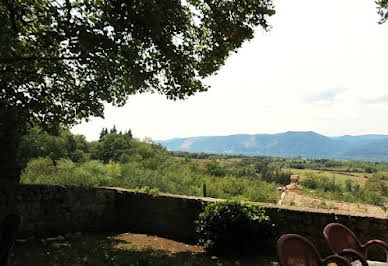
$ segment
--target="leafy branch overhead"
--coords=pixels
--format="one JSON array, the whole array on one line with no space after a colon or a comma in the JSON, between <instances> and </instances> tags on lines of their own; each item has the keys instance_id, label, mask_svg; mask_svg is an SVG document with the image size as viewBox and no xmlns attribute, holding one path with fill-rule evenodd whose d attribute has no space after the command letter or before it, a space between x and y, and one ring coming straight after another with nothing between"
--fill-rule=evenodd
<instances>
[{"instance_id":1,"label":"leafy branch overhead","mask_svg":"<svg viewBox=\"0 0 388 266\"><path fill-rule=\"evenodd\" d=\"M376 2L378 6L377 9L378 9L378 13L381 17L380 23L382 24L388 20L388 0L377 0Z\"/></svg>"},{"instance_id":2,"label":"leafy branch overhead","mask_svg":"<svg viewBox=\"0 0 388 266\"><path fill-rule=\"evenodd\" d=\"M201 80L215 72L223 65L227 57L238 49L244 41L253 38L255 26L261 26L265 31L269 29L267 18L275 13L271 0L188 0L184 1L170 0L66 0L62 1L46 0L39 1L33 0L4 0L0 4L0 101L6 109L16 109L20 118L25 119L27 123L44 125L61 124L71 125L88 116L103 116L103 103L108 102L117 105L123 105L128 95L147 91L161 93L172 99L184 98L193 94L207 89Z\"/></svg>"}]
</instances>

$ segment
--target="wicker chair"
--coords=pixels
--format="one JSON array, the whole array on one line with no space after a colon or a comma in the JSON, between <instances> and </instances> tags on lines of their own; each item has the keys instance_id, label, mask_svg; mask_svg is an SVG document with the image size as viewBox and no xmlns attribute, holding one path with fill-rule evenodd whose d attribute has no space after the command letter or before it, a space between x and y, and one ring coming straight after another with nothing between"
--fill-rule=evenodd
<instances>
[{"instance_id":1,"label":"wicker chair","mask_svg":"<svg viewBox=\"0 0 388 266\"><path fill-rule=\"evenodd\" d=\"M280 266L321 266L326 265L331 262L334 262L338 265L342 265L351 266L350 262L343 257L336 255L331 255L324 259L322 259L319 253L315 247L310 241L303 237L299 235L293 234L287 234L282 236L281 236L277 243L277 251L278 253Z\"/></svg>"},{"instance_id":2,"label":"wicker chair","mask_svg":"<svg viewBox=\"0 0 388 266\"><path fill-rule=\"evenodd\" d=\"M21 223L21 218L19 215L13 214L9 214L11 215L6 216L0 225L0 266L6 266L8 265L8 261L9 253L11 250L15 241L17 233Z\"/></svg>"},{"instance_id":3,"label":"wicker chair","mask_svg":"<svg viewBox=\"0 0 388 266\"><path fill-rule=\"evenodd\" d=\"M384 249L387 255L387 266L388 264L388 244L381 240L371 240L362 245L360 241L354 233L350 229L343 225L338 223L329 223L324 229L323 234L332 252L339 255L348 257L357 258L362 265L365 266L373 264L374 263L366 261L367 255L367 250L369 246L375 245L380 247Z\"/></svg>"}]
</instances>

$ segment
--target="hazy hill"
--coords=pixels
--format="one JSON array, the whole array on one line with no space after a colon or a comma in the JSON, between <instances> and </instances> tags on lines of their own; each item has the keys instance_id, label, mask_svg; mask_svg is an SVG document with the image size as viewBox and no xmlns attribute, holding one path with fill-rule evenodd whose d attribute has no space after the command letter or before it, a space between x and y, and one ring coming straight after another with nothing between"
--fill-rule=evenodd
<instances>
[{"instance_id":1,"label":"hazy hill","mask_svg":"<svg viewBox=\"0 0 388 266\"><path fill-rule=\"evenodd\" d=\"M386 138L384 139L371 141L367 143L358 145L350 149L343 154L350 157L354 156L357 156L364 159L375 160L381 160L388 161L388 139Z\"/></svg>"},{"instance_id":2,"label":"hazy hill","mask_svg":"<svg viewBox=\"0 0 388 266\"><path fill-rule=\"evenodd\" d=\"M388 160L388 135L368 135L352 136L348 135L337 137L328 137L311 131L303 132L299 132L287 131L289 132L274 134L255 134L257 135L242 134L227 136L212 136L181 138L177 138L158 142L170 150L177 151L199 152L212 153L258 155L265 155L291 157L300 156L310 158L339 158L354 159L377 160Z\"/></svg>"},{"instance_id":3,"label":"hazy hill","mask_svg":"<svg viewBox=\"0 0 388 266\"><path fill-rule=\"evenodd\" d=\"M337 140L341 140L346 142L361 143L367 143L376 141L383 140L388 138L388 135L383 135L369 134L367 135L363 135L355 136L347 135L336 137L332 137L332 139Z\"/></svg>"}]
</instances>

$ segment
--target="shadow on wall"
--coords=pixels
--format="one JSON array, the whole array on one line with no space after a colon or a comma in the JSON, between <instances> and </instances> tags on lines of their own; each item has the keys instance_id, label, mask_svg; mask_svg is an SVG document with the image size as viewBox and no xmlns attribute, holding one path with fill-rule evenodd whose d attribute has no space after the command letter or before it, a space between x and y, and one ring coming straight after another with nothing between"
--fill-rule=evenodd
<instances>
[{"instance_id":1,"label":"shadow on wall","mask_svg":"<svg viewBox=\"0 0 388 266\"><path fill-rule=\"evenodd\" d=\"M206 203L218 200L209 198L190 197L166 194L152 195L124 189L108 188L87 188L46 185L19 185L16 192L18 211L23 217L24 221L19 235L24 236L34 235L46 237L71 232L128 232L153 234L189 243L196 243L198 239L195 222ZM338 222L350 227L364 242L368 239L388 239L388 220L384 218L353 215L325 210L305 210L296 208L267 204L251 203L263 206L267 214L279 230L280 234L291 233L300 234L313 241L323 255L329 253L322 237L322 230L328 223ZM5 209L4 201L0 201L0 209ZM0 187L0 196L2 192Z\"/></svg>"}]
</instances>

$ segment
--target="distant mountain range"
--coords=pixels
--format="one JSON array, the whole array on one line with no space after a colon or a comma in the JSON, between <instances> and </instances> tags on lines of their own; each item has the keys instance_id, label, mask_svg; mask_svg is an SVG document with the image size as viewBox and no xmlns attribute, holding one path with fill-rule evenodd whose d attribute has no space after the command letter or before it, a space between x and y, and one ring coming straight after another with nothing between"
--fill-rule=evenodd
<instances>
[{"instance_id":1,"label":"distant mountain range","mask_svg":"<svg viewBox=\"0 0 388 266\"><path fill-rule=\"evenodd\" d=\"M156 141L171 151L203 152L207 153L228 154L260 155L286 157L323 158L380 161L388 161L388 135L364 135L354 136L346 135L338 137L328 137L311 131L301 132L287 131L289 132L274 134L259 134L253 135L245 134L241 134L226 136L206 136L183 138L176 138L168 140Z\"/></svg>"}]
</instances>

